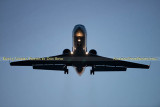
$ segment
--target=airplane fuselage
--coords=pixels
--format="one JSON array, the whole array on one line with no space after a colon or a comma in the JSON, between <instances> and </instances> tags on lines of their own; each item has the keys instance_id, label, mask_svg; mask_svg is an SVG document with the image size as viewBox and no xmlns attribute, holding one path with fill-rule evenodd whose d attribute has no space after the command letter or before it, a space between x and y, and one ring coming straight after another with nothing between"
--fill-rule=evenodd
<instances>
[{"instance_id":1,"label":"airplane fuselage","mask_svg":"<svg viewBox=\"0 0 160 107\"><path fill-rule=\"evenodd\" d=\"M72 52L74 53L71 53L75 56L85 56L87 53L87 34L86 30L84 26L80 24L79 24L75 26L73 30L73 43ZM80 74L84 71L85 67L85 65L77 64L78 65L74 65L76 70L78 74Z\"/></svg>"},{"instance_id":2,"label":"airplane fuselage","mask_svg":"<svg viewBox=\"0 0 160 107\"><path fill-rule=\"evenodd\" d=\"M73 44L72 51L75 56L77 55L78 56L82 56L86 54L87 50L87 34L86 30L84 26L80 24L79 24L75 26L73 30Z\"/></svg>"}]
</instances>

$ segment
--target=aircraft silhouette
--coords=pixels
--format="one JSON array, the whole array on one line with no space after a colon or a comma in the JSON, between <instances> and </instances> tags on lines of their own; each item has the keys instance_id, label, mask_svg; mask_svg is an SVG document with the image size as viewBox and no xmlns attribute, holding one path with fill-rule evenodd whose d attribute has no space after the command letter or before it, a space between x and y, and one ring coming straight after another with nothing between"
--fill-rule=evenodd
<instances>
[{"instance_id":1,"label":"aircraft silhouette","mask_svg":"<svg viewBox=\"0 0 160 107\"><path fill-rule=\"evenodd\" d=\"M149 69L149 67L151 66L142 64L131 62L119 60L117 60L110 58L104 57L97 55L97 51L95 49L91 49L88 53L87 50L87 33L84 25L78 24L79 25L75 25L72 35L73 37L73 44L72 51L71 51L68 49L64 49L62 54L60 55L47 57L41 58L31 58L33 59L19 61L13 62L10 63L11 66L32 66L33 68L33 69L52 70L57 70L64 71L64 74L68 74L69 73L67 67L67 66L71 66L75 67L76 71L80 76L86 67L91 67L90 73L91 75L93 74L94 76L94 72L105 71L126 71L128 67L129 68L138 68Z\"/></svg>"}]
</instances>

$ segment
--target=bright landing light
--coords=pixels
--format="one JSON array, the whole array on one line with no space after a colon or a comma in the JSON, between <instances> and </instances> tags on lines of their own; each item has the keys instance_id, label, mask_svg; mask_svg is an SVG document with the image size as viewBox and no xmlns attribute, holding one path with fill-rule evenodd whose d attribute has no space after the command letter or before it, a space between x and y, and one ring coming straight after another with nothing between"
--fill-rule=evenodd
<instances>
[{"instance_id":1,"label":"bright landing light","mask_svg":"<svg viewBox=\"0 0 160 107\"><path fill-rule=\"evenodd\" d=\"M83 35L84 34L80 31L79 30L76 34L77 37L82 37Z\"/></svg>"}]
</instances>

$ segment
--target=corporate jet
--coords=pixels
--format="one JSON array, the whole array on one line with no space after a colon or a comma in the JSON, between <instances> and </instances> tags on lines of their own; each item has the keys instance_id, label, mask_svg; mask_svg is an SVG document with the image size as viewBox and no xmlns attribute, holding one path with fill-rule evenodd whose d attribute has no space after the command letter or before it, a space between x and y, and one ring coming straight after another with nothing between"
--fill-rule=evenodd
<instances>
[{"instance_id":1,"label":"corporate jet","mask_svg":"<svg viewBox=\"0 0 160 107\"><path fill-rule=\"evenodd\" d=\"M64 71L64 74L68 74L69 73L68 66L72 66L75 67L76 71L80 76L86 67L91 67L90 74L94 76L95 72L106 71L126 71L128 67L129 68L136 68L149 69L149 67L151 66L142 64L126 61L120 60L112 58L103 57L98 55L96 50L95 49L91 49L88 53L87 48L87 34L86 29L84 25L78 24L77 26L76 24L73 30L72 35L73 42L72 51L71 51L68 49L64 49L62 53L62 54L54 56L39 58L30 58L26 60L17 61L13 62L10 63L11 66L32 66L34 70L35 69L48 70L53 70Z\"/></svg>"}]
</instances>

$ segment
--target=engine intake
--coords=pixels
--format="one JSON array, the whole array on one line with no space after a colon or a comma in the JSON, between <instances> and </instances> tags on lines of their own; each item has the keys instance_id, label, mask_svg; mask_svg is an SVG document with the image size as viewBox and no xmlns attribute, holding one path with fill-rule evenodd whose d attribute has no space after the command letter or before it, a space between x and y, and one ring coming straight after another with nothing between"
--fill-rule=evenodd
<instances>
[{"instance_id":1,"label":"engine intake","mask_svg":"<svg viewBox=\"0 0 160 107\"><path fill-rule=\"evenodd\" d=\"M89 52L89 54L97 55L97 51L95 49L91 49Z\"/></svg>"},{"instance_id":2,"label":"engine intake","mask_svg":"<svg viewBox=\"0 0 160 107\"><path fill-rule=\"evenodd\" d=\"M63 54L71 54L71 51L68 49L64 49L63 52Z\"/></svg>"}]
</instances>

